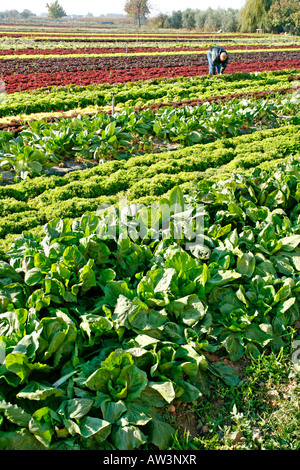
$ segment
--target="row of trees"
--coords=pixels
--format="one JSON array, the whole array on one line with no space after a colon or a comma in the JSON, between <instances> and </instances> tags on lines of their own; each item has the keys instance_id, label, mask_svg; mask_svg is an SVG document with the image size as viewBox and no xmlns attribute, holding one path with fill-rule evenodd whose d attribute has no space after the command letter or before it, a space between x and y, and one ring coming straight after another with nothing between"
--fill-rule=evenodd
<instances>
[{"instance_id":1,"label":"row of trees","mask_svg":"<svg viewBox=\"0 0 300 470\"><path fill-rule=\"evenodd\" d=\"M240 10L235 10L231 8L226 10L218 8L216 11L209 7L206 11L198 10L194 10L189 8L183 11L173 11L171 15L160 13L151 22L159 26L163 27L191 29L196 29L200 31L217 31L221 29L225 32L253 32L258 28L276 32L287 32L299 34L300 30L300 5L299 0L246 0L244 7ZM125 7L125 12L134 19L139 26L146 20L150 13L150 7L149 0L126 0Z\"/></svg>"},{"instance_id":2,"label":"row of trees","mask_svg":"<svg viewBox=\"0 0 300 470\"><path fill-rule=\"evenodd\" d=\"M20 12L16 10L8 10L1 12L0 13L0 19L3 19L9 21L13 20L26 19L33 16L36 16L36 14L35 14L30 11L31 10L25 9L21 12Z\"/></svg>"},{"instance_id":3,"label":"row of trees","mask_svg":"<svg viewBox=\"0 0 300 470\"><path fill-rule=\"evenodd\" d=\"M219 8L216 10L209 8L203 11L199 10L193 10L189 8L182 12L180 11L174 11L167 19L167 25L171 28L195 29L204 32L219 31L221 28L223 32L236 32L238 29L238 16L239 10L237 10L230 8L226 10ZM161 21L160 15L158 15L158 20Z\"/></svg>"},{"instance_id":4,"label":"row of trees","mask_svg":"<svg viewBox=\"0 0 300 470\"><path fill-rule=\"evenodd\" d=\"M152 24L163 28L168 27L178 29L194 29L204 32L209 32L221 30L224 32L253 32L258 28L279 33L286 32L296 34L300 34L300 4L299 0L246 0L244 7L240 10L229 8L225 10L220 8L216 10L209 8L205 10L196 10L189 8L183 11L174 11L169 15L160 12L156 17L149 20ZM139 27L146 22L151 12L149 0L126 0L124 9L127 15L133 18L136 23ZM61 18L67 15L60 4L56 0L50 4L46 4L49 18ZM25 10L21 13L15 10L0 13L0 18L7 19L23 19L32 16L36 16L30 10Z\"/></svg>"},{"instance_id":5,"label":"row of trees","mask_svg":"<svg viewBox=\"0 0 300 470\"><path fill-rule=\"evenodd\" d=\"M235 10L231 8L227 9L228 10L218 8L216 11L209 7L206 11L196 10L189 8L183 11L173 11L171 15L160 13L154 18L150 20L151 23L162 28L167 27L178 29L196 29L200 31L216 31L221 29L225 32L235 32L238 28L238 18L239 10ZM125 12L134 19L137 25L139 26L143 23L145 23L150 12L149 0L126 0L125 8Z\"/></svg>"},{"instance_id":6,"label":"row of trees","mask_svg":"<svg viewBox=\"0 0 300 470\"><path fill-rule=\"evenodd\" d=\"M25 9L21 12L20 12L16 10L7 10L3 12L0 12L0 19L9 20L7 21L26 19L32 17L36 17L37 15L27 9ZM52 19L61 18L67 15L63 8L59 5L58 0L55 0L53 3L49 4L47 2L46 6L48 10L48 14L49 18L54 18Z\"/></svg>"}]
</instances>

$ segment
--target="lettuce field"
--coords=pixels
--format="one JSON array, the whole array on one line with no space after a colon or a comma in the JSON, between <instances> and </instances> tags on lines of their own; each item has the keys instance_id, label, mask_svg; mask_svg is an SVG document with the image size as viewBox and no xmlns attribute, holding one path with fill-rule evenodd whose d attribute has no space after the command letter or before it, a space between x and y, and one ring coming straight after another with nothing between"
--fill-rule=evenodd
<instances>
[{"instance_id":1,"label":"lettuce field","mask_svg":"<svg viewBox=\"0 0 300 470\"><path fill-rule=\"evenodd\" d=\"M298 36L263 34L221 34L172 31L128 32L110 28L78 28L0 24L0 57L2 88L0 102L0 450L96 450L170 449L180 423L169 415L181 406L209 402L211 388L216 380L229 390L237 390L247 380L243 367L264 356L287 351L290 362L299 327L300 267L300 41ZM206 52L213 45L221 45L229 52L229 64L224 75L209 77Z\"/></svg>"}]
</instances>

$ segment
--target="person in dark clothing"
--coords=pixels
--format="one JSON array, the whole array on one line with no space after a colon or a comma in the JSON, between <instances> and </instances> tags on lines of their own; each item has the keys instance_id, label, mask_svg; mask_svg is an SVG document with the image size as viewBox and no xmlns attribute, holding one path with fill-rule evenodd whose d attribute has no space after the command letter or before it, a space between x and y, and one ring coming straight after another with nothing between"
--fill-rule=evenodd
<instances>
[{"instance_id":1,"label":"person in dark clothing","mask_svg":"<svg viewBox=\"0 0 300 470\"><path fill-rule=\"evenodd\" d=\"M209 74L211 75L215 75L216 73L216 69L218 74L223 74L226 67L228 63L228 54L222 47L216 46L210 49L207 54L208 61L209 67Z\"/></svg>"}]
</instances>

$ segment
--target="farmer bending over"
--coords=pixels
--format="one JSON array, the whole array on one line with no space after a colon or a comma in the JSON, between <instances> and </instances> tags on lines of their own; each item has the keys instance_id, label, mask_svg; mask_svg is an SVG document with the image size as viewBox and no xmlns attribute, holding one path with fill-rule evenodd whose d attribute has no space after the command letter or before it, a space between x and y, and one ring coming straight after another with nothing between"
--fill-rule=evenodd
<instances>
[{"instance_id":1,"label":"farmer bending over","mask_svg":"<svg viewBox=\"0 0 300 470\"><path fill-rule=\"evenodd\" d=\"M228 53L222 48L218 46L215 46L210 49L207 54L208 61L209 67L209 74L212 75L216 75L215 71L216 69L218 74L223 74L224 71L228 63Z\"/></svg>"}]
</instances>

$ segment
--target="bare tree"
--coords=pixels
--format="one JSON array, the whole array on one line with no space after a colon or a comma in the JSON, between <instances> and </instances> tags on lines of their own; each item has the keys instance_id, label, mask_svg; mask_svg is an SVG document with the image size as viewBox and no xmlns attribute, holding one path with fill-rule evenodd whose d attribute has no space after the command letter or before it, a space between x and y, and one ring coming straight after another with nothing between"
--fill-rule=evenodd
<instances>
[{"instance_id":1,"label":"bare tree","mask_svg":"<svg viewBox=\"0 0 300 470\"><path fill-rule=\"evenodd\" d=\"M164 13L159 13L157 16L157 18L160 24L161 28L164 28L165 25L167 20L168 20L168 15Z\"/></svg>"},{"instance_id":2,"label":"bare tree","mask_svg":"<svg viewBox=\"0 0 300 470\"><path fill-rule=\"evenodd\" d=\"M142 20L146 19L150 12L150 9L148 0L127 0L125 6L125 11L127 15L132 17L137 23L139 28L141 25Z\"/></svg>"},{"instance_id":3,"label":"bare tree","mask_svg":"<svg viewBox=\"0 0 300 470\"><path fill-rule=\"evenodd\" d=\"M66 13L62 7L58 4L58 0L55 0L55 2L49 5L47 2L46 6L48 9L48 14L50 18L61 18L64 16L66 16Z\"/></svg>"}]
</instances>

